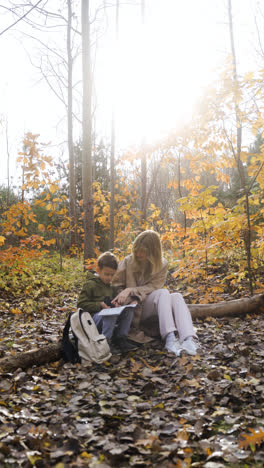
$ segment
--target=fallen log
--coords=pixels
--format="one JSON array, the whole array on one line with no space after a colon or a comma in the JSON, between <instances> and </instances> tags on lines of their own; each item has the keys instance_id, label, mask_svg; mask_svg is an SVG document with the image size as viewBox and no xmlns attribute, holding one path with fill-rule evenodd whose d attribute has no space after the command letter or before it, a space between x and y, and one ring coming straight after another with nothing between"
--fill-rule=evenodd
<instances>
[{"instance_id":1,"label":"fallen log","mask_svg":"<svg viewBox=\"0 0 264 468\"><path fill-rule=\"evenodd\" d=\"M218 303L206 304L198 304L188 305L193 318L203 318L208 316L213 317L222 317L229 316L227 317L238 316L245 316L245 315L257 312L264 312L264 294L260 294L254 296L235 300L227 301L222 301Z\"/></svg>"},{"instance_id":2,"label":"fallen log","mask_svg":"<svg viewBox=\"0 0 264 468\"><path fill-rule=\"evenodd\" d=\"M264 312L264 294L260 294L248 298L244 298L230 301L223 301L218 303L208 304L200 304L188 305L191 312L192 318L219 317L225 317L244 316L250 314ZM58 361L62 356L62 349L61 344L59 341L57 344L53 344L34 350L18 354L14 356L10 356L0 359L0 370L3 372L11 372L19 368L24 369L31 367L34 365L43 365L50 362ZM158 330L158 323L152 319L152 327L154 327L156 331ZM155 333L151 333L151 336L157 336L157 332ZM150 328L147 328L146 332L150 332Z\"/></svg>"},{"instance_id":3,"label":"fallen log","mask_svg":"<svg viewBox=\"0 0 264 468\"><path fill-rule=\"evenodd\" d=\"M217 318L226 317L245 316L249 314L264 312L264 293L250 297L227 301L222 301L218 303L204 304L188 304L188 307L194 320L196 318L201 319L208 317L213 317ZM140 326L146 335L153 337L157 336L159 333L159 325L157 316L146 319Z\"/></svg>"},{"instance_id":4,"label":"fallen log","mask_svg":"<svg viewBox=\"0 0 264 468\"><path fill-rule=\"evenodd\" d=\"M34 365L40 366L47 363L52 362L58 361L62 356L62 348L61 341L57 343L46 346L41 347L38 349L20 353L13 356L8 356L0 359L0 370L4 372L11 372L19 368L24 369L31 367Z\"/></svg>"}]
</instances>

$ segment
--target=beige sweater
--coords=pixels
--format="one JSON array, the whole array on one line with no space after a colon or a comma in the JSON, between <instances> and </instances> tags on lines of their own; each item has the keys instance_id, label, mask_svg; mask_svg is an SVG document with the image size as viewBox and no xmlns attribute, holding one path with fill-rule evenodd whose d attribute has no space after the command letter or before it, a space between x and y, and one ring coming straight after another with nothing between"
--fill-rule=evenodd
<instances>
[{"instance_id":1,"label":"beige sweater","mask_svg":"<svg viewBox=\"0 0 264 468\"><path fill-rule=\"evenodd\" d=\"M143 270L134 265L132 255L129 255L122 260L119 265L116 274L115 274L112 282L113 286L117 287L119 292L126 288L132 288L130 295L130 300L127 302L131 302L132 296L137 297L140 301L144 301L147 295L155 290L160 289L164 286L166 279L168 268L168 263L166 259L162 257L162 266L161 270L153 274L151 273L149 265Z\"/></svg>"},{"instance_id":2,"label":"beige sweater","mask_svg":"<svg viewBox=\"0 0 264 468\"><path fill-rule=\"evenodd\" d=\"M168 263L166 259L162 257L162 266L161 270L154 274L151 274L150 264L143 270L138 268L133 263L132 255L129 255L121 261L112 282L113 286L117 287L118 292L119 292L126 288L131 288L131 292L126 304L129 304L135 297L142 303L149 294L155 290L160 289L164 286L166 279L168 268ZM139 304L134 310L134 316L129 335L129 338L139 343L145 343L150 341L159 334L158 316L153 316L149 323L145 324L141 322L142 310L142 306Z\"/></svg>"}]
</instances>

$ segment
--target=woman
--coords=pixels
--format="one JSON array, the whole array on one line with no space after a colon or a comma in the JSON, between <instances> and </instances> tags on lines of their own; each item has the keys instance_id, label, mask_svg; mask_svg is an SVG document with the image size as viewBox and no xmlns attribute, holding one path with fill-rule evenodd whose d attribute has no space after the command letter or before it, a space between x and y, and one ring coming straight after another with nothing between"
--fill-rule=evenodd
<instances>
[{"instance_id":1,"label":"woman","mask_svg":"<svg viewBox=\"0 0 264 468\"><path fill-rule=\"evenodd\" d=\"M162 289L165 283L168 269L168 263L162 256L162 249L159 235L154 231L148 230L139 234L133 243L132 254L124 258L120 263L117 271L113 279L113 285L118 287L119 293L112 302L117 306L131 303L136 300L142 304L142 310L139 321L137 319L137 326L148 321L151 323L156 315L158 317L160 334L165 343L165 348L173 353L178 357L184 349L189 355L195 355L198 347L192 321L190 312L181 294L177 293L171 293L166 289ZM178 332L178 339L174 332Z\"/></svg>"}]
</instances>

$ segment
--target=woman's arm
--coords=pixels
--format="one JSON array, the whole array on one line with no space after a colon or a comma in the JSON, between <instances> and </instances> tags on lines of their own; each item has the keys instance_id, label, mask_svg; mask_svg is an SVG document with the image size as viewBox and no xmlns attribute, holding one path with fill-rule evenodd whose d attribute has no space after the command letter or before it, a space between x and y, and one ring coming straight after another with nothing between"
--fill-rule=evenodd
<instances>
[{"instance_id":1,"label":"woman's arm","mask_svg":"<svg viewBox=\"0 0 264 468\"><path fill-rule=\"evenodd\" d=\"M126 288L120 292L112 301L112 303L116 306L120 306L126 304L129 297L131 293L131 288Z\"/></svg>"},{"instance_id":2,"label":"woman's arm","mask_svg":"<svg viewBox=\"0 0 264 468\"><path fill-rule=\"evenodd\" d=\"M147 295L154 291L155 290L163 288L165 284L167 275L168 268L168 264L167 261L164 261L162 269L158 272L152 275L151 274L148 280L147 278L143 285L139 286L132 287L129 289L131 289L130 293L132 296L136 296L141 300L139 301L144 301Z\"/></svg>"},{"instance_id":3,"label":"woman's arm","mask_svg":"<svg viewBox=\"0 0 264 468\"><path fill-rule=\"evenodd\" d=\"M131 285L129 280L124 283L126 284L117 291L121 290L114 300L115 305L122 305L136 299L139 302L145 300L146 296L155 290L160 289L165 285L168 267L167 261L164 258L163 263L161 270L145 279L144 283L140 286L137 286L135 281L133 275L126 275L127 278L131 278ZM125 265L123 264L120 270L120 279L124 278L126 271L123 271ZM116 280L115 283L116 286ZM121 280L120 283L121 286Z\"/></svg>"},{"instance_id":4,"label":"woman's arm","mask_svg":"<svg viewBox=\"0 0 264 468\"><path fill-rule=\"evenodd\" d=\"M118 268L113 278L112 283L117 292L118 293L125 289L127 285L126 284L126 259L124 259L119 263Z\"/></svg>"},{"instance_id":5,"label":"woman's arm","mask_svg":"<svg viewBox=\"0 0 264 468\"><path fill-rule=\"evenodd\" d=\"M119 263L117 271L114 276L112 283L117 291L117 295L112 301L115 306L119 306L125 304L139 302L139 298L131 296L131 288L132 284L130 285L127 284L127 279L129 275L127 275L127 269L130 268L129 264L129 260L131 256L126 257ZM134 280L134 285L136 284Z\"/></svg>"}]
</instances>

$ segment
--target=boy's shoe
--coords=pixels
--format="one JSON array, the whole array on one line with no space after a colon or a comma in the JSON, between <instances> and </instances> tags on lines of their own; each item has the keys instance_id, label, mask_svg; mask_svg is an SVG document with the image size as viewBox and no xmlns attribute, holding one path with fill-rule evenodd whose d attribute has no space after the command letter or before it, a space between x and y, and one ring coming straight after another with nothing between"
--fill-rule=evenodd
<instances>
[{"instance_id":1,"label":"boy's shoe","mask_svg":"<svg viewBox=\"0 0 264 468\"><path fill-rule=\"evenodd\" d=\"M112 344L110 344L109 347L110 347L110 351L112 355L116 355L121 354L121 350L116 346Z\"/></svg>"},{"instance_id":2,"label":"boy's shoe","mask_svg":"<svg viewBox=\"0 0 264 468\"><path fill-rule=\"evenodd\" d=\"M123 353L124 353L137 349L137 348L136 344L131 344L133 343L129 342L126 336L121 336L119 337L115 337L114 341L113 339L113 344L114 346L118 346Z\"/></svg>"},{"instance_id":3,"label":"boy's shoe","mask_svg":"<svg viewBox=\"0 0 264 468\"><path fill-rule=\"evenodd\" d=\"M183 350L187 352L190 355L196 355L197 351L198 347L199 349L199 344L196 342L195 341L193 337L187 337L183 342L181 346L182 346Z\"/></svg>"},{"instance_id":4,"label":"boy's shoe","mask_svg":"<svg viewBox=\"0 0 264 468\"><path fill-rule=\"evenodd\" d=\"M110 349L111 354L113 355L120 354L120 350L116 347L114 342L110 339L107 339L108 344Z\"/></svg>"},{"instance_id":5,"label":"boy's shoe","mask_svg":"<svg viewBox=\"0 0 264 468\"><path fill-rule=\"evenodd\" d=\"M170 341L167 343L166 343L165 347L168 351L172 352L178 357L180 356L183 350L183 348L178 339L175 336L175 340Z\"/></svg>"}]
</instances>

